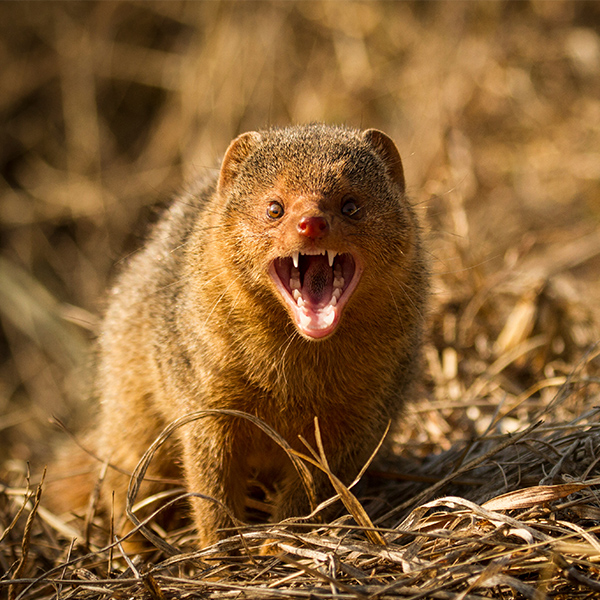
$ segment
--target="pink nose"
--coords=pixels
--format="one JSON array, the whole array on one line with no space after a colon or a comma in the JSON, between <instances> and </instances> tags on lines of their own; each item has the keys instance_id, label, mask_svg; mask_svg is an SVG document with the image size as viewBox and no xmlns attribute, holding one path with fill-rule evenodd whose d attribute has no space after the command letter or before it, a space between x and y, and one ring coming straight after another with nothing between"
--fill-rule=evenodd
<instances>
[{"instance_id":1,"label":"pink nose","mask_svg":"<svg viewBox=\"0 0 600 600\"><path fill-rule=\"evenodd\" d=\"M300 235L302 235L314 240L325 236L330 228L327 221L324 217L318 216L304 216L299 221L297 225L297 229Z\"/></svg>"}]
</instances>

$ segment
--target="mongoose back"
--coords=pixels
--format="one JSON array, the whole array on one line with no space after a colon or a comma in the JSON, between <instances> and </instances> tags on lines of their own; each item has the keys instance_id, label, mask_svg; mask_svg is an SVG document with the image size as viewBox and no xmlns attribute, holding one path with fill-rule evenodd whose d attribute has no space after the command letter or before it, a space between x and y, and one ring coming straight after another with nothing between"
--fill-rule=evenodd
<instances>
[{"instance_id":1,"label":"mongoose back","mask_svg":"<svg viewBox=\"0 0 600 600\"><path fill-rule=\"evenodd\" d=\"M129 473L162 429L176 419L203 409L234 409L259 417L297 450L306 452L299 435L315 446L314 421L317 417L330 470L345 482L352 481L404 404L413 397L420 366L420 348L428 282L417 219L406 197L402 162L393 141L378 130L363 131L317 124L246 133L233 140L225 154L219 174L174 201L153 229L146 246L129 261L113 288L99 341L99 364L96 384L102 407L92 439L97 453ZM232 524L221 504L243 521L249 480L256 479L273 492L274 520L310 514L310 501L288 456L252 423L238 417L219 415L196 420L178 429L168 450L158 455L150 468L157 475L170 476L179 469L189 491L216 499L218 504L198 497L191 499L192 516L202 547L217 541ZM114 489L117 507L124 507L129 478L110 468L102 489L108 502ZM319 501L334 494L326 476L314 468L314 490Z\"/></svg>"}]
</instances>

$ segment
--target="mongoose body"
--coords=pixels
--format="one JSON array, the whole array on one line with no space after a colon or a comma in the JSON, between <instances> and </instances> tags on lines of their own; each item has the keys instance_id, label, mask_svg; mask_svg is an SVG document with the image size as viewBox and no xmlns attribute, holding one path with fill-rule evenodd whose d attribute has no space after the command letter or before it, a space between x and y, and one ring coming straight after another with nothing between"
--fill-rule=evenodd
<instances>
[{"instance_id":1,"label":"mongoose body","mask_svg":"<svg viewBox=\"0 0 600 600\"><path fill-rule=\"evenodd\" d=\"M130 473L149 445L169 422L203 409L232 409L249 413L266 422L295 449L306 452L299 435L315 446L314 421L317 417L330 470L346 483L354 478L406 401L412 398L419 373L419 353L428 285L417 221L406 196L401 159L392 141L380 131L313 125L248 133L236 138L227 150L218 176L175 200L156 225L145 247L128 262L112 291L99 342L99 365L96 384L102 410L93 437L96 452ZM150 469L154 474L170 476L180 468L187 489L216 499L243 521L249 479L257 479L272 491L275 520L308 514L312 508L296 472L286 454L252 423L240 418L221 415L198 419L176 430L168 450L158 454ZM195 497L190 504L201 547L217 541L231 521L219 504ZM117 507L124 506L129 477L110 469L102 488L107 501L114 489ZM321 501L334 493L325 475L313 469L316 498Z\"/></svg>"}]
</instances>

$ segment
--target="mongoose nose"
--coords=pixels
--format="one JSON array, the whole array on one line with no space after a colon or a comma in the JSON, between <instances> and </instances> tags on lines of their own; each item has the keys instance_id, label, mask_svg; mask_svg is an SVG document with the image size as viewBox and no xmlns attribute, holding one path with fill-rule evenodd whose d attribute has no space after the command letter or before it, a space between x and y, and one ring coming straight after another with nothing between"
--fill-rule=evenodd
<instances>
[{"instance_id":1,"label":"mongoose nose","mask_svg":"<svg viewBox=\"0 0 600 600\"><path fill-rule=\"evenodd\" d=\"M329 225L326 219L321 216L304 216L299 221L297 225L297 229L300 235L302 235L314 240L325 236L329 229Z\"/></svg>"}]
</instances>

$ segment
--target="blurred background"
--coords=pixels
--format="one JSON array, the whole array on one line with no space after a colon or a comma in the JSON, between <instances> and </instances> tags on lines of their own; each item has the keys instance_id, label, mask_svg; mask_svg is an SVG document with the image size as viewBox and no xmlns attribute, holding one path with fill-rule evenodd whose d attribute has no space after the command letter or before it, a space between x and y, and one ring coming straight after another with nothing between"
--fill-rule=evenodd
<instances>
[{"instance_id":1,"label":"blurred background","mask_svg":"<svg viewBox=\"0 0 600 600\"><path fill-rule=\"evenodd\" d=\"M516 427L553 397L558 383L573 373L593 375L600 292L600 2L459 2L0 2L0 462L7 471L43 456L56 429L48 423L51 415L73 424L85 413L90 354L106 288L120 260L137 248L159 208L188 181L215 169L230 140L242 131L315 121L380 128L395 139L403 159L409 193L425 222L435 280L427 348L428 386L422 403L409 414L404 442L422 454L488 428L498 402L509 402L502 428ZM575 413L591 397L589 384L565 409Z\"/></svg>"}]
</instances>

